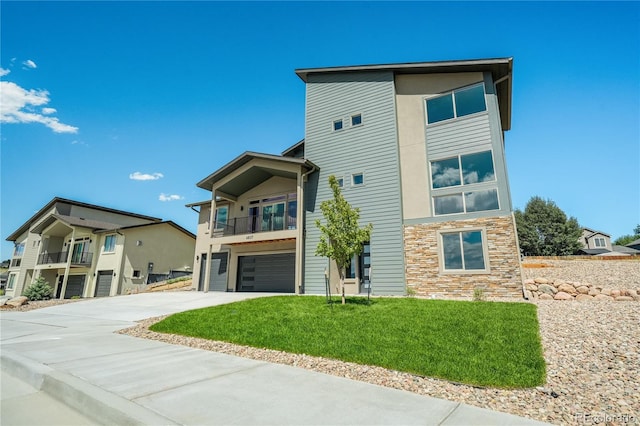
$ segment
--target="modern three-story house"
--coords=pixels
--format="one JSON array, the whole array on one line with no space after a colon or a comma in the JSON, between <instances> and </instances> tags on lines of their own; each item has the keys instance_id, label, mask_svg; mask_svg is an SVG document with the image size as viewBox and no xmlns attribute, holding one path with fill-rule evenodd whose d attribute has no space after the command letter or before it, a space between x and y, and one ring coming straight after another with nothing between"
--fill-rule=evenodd
<instances>
[{"instance_id":1,"label":"modern three-story house","mask_svg":"<svg viewBox=\"0 0 640 426\"><path fill-rule=\"evenodd\" d=\"M373 223L372 237L347 270L347 288L350 293L405 294L409 291L424 296L470 296L478 286L491 296L522 296L519 251L509 189L505 156L504 134L511 126L512 58L300 69L295 72L306 85L305 138L279 155L244 153L197 184L213 193L210 200L189 206L200 211L194 271L200 290L245 291L276 291L296 293L324 293L327 282L335 283L338 279L334 264L314 254L320 237L315 222L322 219L319 204L332 196L327 177L336 175L346 199L361 212L361 224Z\"/></svg>"}]
</instances>

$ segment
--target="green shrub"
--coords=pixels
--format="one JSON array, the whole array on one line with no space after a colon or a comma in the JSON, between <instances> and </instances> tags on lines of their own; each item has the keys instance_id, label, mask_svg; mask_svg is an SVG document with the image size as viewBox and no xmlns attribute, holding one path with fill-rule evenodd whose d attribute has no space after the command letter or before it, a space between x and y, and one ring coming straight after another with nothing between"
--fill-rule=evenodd
<instances>
[{"instance_id":1,"label":"green shrub","mask_svg":"<svg viewBox=\"0 0 640 426\"><path fill-rule=\"evenodd\" d=\"M72 300L76 300L81 299L81 296L75 295L71 297Z\"/></svg>"},{"instance_id":2,"label":"green shrub","mask_svg":"<svg viewBox=\"0 0 640 426\"><path fill-rule=\"evenodd\" d=\"M43 277L38 277L35 281L24 290L23 295L27 297L30 301L45 300L50 299L53 293L53 288L49 284Z\"/></svg>"},{"instance_id":3,"label":"green shrub","mask_svg":"<svg viewBox=\"0 0 640 426\"><path fill-rule=\"evenodd\" d=\"M0 296L4 296L5 295L5 291L4 289L0 289Z\"/></svg>"},{"instance_id":4,"label":"green shrub","mask_svg":"<svg viewBox=\"0 0 640 426\"><path fill-rule=\"evenodd\" d=\"M484 301L485 299L485 292L483 287L475 287L473 293L473 300L476 301Z\"/></svg>"}]
</instances>

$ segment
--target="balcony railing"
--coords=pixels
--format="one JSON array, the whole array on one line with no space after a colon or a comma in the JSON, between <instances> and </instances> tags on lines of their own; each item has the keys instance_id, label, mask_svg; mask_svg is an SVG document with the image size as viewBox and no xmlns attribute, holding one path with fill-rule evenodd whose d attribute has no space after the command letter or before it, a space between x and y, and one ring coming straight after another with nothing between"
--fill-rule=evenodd
<instances>
[{"instance_id":1,"label":"balcony railing","mask_svg":"<svg viewBox=\"0 0 640 426\"><path fill-rule=\"evenodd\" d=\"M215 222L213 237L217 237L248 234L296 229L296 217L289 216L285 213L275 213L271 214L265 214L258 216L254 216L230 218L225 223Z\"/></svg>"},{"instance_id":2,"label":"balcony railing","mask_svg":"<svg viewBox=\"0 0 640 426\"><path fill-rule=\"evenodd\" d=\"M38 264L44 264L67 263L70 255L71 255L71 265L90 265L92 262L92 258L93 254L89 252L85 252L72 254L65 252L58 252L56 253L44 253L39 256L38 260Z\"/></svg>"}]
</instances>

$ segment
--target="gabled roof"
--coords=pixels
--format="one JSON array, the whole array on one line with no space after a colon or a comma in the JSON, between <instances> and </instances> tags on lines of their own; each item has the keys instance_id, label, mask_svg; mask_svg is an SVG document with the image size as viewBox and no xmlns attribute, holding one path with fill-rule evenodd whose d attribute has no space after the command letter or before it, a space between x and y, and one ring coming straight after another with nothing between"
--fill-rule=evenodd
<instances>
[{"instance_id":1,"label":"gabled roof","mask_svg":"<svg viewBox=\"0 0 640 426\"><path fill-rule=\"evenodd\" d=\"M513 57L501 58L477 59L465 60L443 61L384 64L365 65L295 69L296 74L307 84L310 76L314 74L367 72L374 71L390 71L396 74L422 74L445 73L474 72L482 72L487 71L492 73L493 81L502 83L496 85L500 114L503 130L509 130L511 126L511 102Z\"/></svg>"},{"instance_id":2,"label":"gabled roof","mask_svg":"<svg viewBox=\"0 0 640 426\"><path fill-rule=\"evenodd\" d=\"M19 228L6 238L7 241L14 241L22 234L27 231L34 222L39 219L42 215L53 207L57 203L62 203L80 207L84 207L107 212L119 214L151 221L160 221L163 219L143 215L124 211L72 200L58 197L55 197L30 218Z\"/></svg>"},{"instance_id":3,"label":"gabled roof","mask_svg":"<svg viewBox=\"0 0 640 426\"><path fill-rule=\"evenodd\" d=\"M135 225L123 226L113 229L105 229L97 231L96 234L105 233L116 231L125 231L130 229L134 229L146 227L166 224L171 226L190 237L194 239L196 238L196 235L187 230L179 225L172 221L159 221L161 222L156 222L144 224Z\"/></svg>"},{"instance_id":4,"label":"gabled roof","mask_svg":"<svg viewBox=\"0 0 640 426\"><path fill-rule=\"evenodd\" d=\"M589 228L583 227L582 229L588 233L589 234L584 237L586 238L590 238L593 236L598 234L606 236L610 238L610 235L606 233Z\"/></svg>"},{"instance_id":5,"label":"gabled roof","mask_svg":"<svg viewBox=\"0 0 640 426\"><path fill-rule=\"evenodd\" d=\"M199 187L211 191L214 183L220 180L251 161L257 159L263 159L278 162L298 165L310 170L317 168L313 163L308 160L302 158L286 157L276 155L261 153L247 151L237 157L196 184Z\"/></svg>"}]
</instances>

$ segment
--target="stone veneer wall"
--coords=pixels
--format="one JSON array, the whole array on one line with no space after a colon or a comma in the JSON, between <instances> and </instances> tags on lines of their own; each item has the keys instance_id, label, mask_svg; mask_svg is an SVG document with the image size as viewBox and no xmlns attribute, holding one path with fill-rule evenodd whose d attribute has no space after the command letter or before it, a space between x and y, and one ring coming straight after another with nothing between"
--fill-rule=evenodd
<instances>
[{"instance_id":1,"label":"stone veneer wall","mask_svg":"<svg viewBox=\"0 0 640 426\"><path fill-rule=\"evenodd\" d=\"M520 260L514 220L512 215L507 216L484 218L404 226L405 271L408 291L414 290L418 296L472 297L476 287L483 287L485 296L494 297L504 297L523 298L523 291ZM484 229L484 234L487 240L487 250L490 272L478 274L474 273L458 274L440 273L438 231L461 229Z\"/></svg>"}]
</instances>

